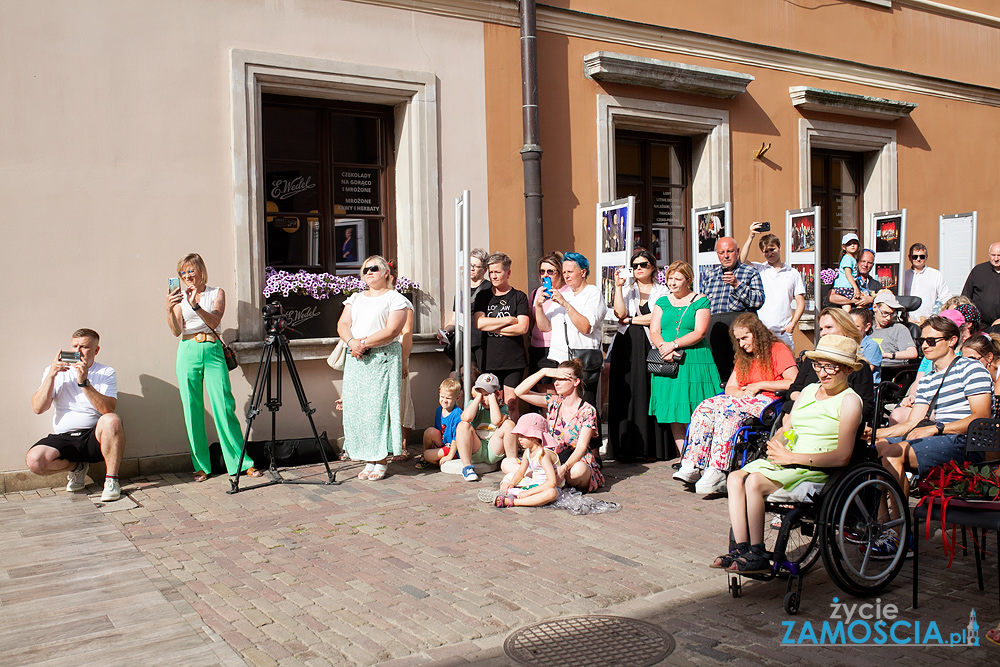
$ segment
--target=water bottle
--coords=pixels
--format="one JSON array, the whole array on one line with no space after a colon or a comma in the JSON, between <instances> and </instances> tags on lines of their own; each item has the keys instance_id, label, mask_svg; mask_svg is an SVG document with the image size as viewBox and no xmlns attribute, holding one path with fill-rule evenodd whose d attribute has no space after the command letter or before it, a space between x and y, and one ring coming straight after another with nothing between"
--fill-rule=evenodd
<instances>
[{"instance_id":1,"label":"water bottle","mask_svg":"<svg viewBox=\"0 0 1000 667\"><path fill-rule=\"evenodd\" d=\"M792 449L798 437L793 428L790 427L782 433L777 439L784 447Z\"/></svg>"}]
</instances>

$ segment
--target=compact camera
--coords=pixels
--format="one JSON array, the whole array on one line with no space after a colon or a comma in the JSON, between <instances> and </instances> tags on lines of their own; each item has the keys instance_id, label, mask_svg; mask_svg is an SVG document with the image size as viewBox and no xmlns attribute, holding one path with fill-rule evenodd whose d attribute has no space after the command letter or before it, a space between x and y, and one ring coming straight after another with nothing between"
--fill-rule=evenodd
<instances>
[{"instance_id":1,"label":"compact camera","mask_svg":"<svg viewBox=\"0 0 1000 667\"><path fill-rule=\"evenodd\" d=\"M81 355L79 351L71 351L69 352L61 350L59 354L59 359L61 362L68 363L72 364L81 361Z\"/></svg>"}]
</instances>

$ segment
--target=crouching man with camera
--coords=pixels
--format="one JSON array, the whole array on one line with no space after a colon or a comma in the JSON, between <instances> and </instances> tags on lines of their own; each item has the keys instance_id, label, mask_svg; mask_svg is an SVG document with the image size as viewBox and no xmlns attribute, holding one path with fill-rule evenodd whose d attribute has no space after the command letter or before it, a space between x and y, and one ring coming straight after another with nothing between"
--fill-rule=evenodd
<instances>
[{"instance_id":1,"label":"crouching man with camera","mask_svg":"<svg viewBox=\"0 0 1000 667\"><path fill-rule=\"evenodd\" d=\"M123 454L125 438L121 418L114 412L117 400L117 383L114 369L95 361L99 348L99 335L91 329L79 329L72 334L70 352L61 351L45 370L41 385L32 396L32 409L37 414L42 414L54 405L53 432L33 445L25 456L28 470L40 476L69 471L67 491L84 490L89 463L105 461L107 474L101 500L107 502L119 499L121 494L118 473Z\"/></svg>"}]
</instances>

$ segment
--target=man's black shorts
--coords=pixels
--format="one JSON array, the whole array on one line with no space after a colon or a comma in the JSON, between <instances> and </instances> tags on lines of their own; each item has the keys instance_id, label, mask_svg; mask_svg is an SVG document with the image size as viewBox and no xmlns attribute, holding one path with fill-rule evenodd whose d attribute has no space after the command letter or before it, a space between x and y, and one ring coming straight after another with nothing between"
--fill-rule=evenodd
<instances>
[{"instance_id":1,"label":"man's black shorts","mask_svg":"<svg viewBox=\"0 0 1000 667\"><path fill-rule=\"evenodd\" d=\"M60 453L60 458L72 462L79 462L96 463L104 460L96 433L96 426L89 429L77 430L59 434L51 434L35 443L32 447L42 445L57 449Z\"/></svg>"},{"instance_id":2,"label":"man's black shorts","mask_svg":"<svg viewBox=\"0 0 1000 667\"><path fill-rule=\"evenodd\" d=\"M504 387L514 388L518 386L523 379L524 373L524 368L519 368L517 369L495 370L482 371L485 373L492 373L496 375L498 379Z\"/></svg>"}]
</instances>

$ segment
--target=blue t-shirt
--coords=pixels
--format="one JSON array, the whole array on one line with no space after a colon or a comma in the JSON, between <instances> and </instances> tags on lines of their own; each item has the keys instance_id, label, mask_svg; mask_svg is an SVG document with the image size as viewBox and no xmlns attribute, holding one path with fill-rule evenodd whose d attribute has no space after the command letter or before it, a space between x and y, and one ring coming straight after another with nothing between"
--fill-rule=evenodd
<instances>
[{"instance_id":1,"label":"blue t-shirt","mask_svg":"<svg viewBox=\"0 0 1000 667\"><path fill-rule=\"evenodd\" d=\"M881 382L881 374L880 369L882 362L882 352L878 345L870 336L866 335L861 342L861 346L862 352L866 360L874 367L873 374L873 382L876 387Z\"/></svg>"},{"instance_id":2,"label":"blue t-shirt","mask_svg":"<svg viewBox=\"0 0 1000 667\"><path fill-rule=\"evenodd\" d=\"M447 416L443 416L443 408L438 405L435 415L435 428L442 433L442 443L447 446L454 441L456 436L457 427L461 420L462 411L456 405Z\"/></svg>"},{"instance_id":3,"label":"blue t-shirt","mask_svg":"<svg viewBox=\"0 0 1000 667\"><path fill-rule=\"evenodd\" d=\"M850 288L852 287L845 274L845 269L848 269L857 282L858 274L857 261L852 255L845 253L841 258L833 288Z\"/></svg>"}]
</instances>

